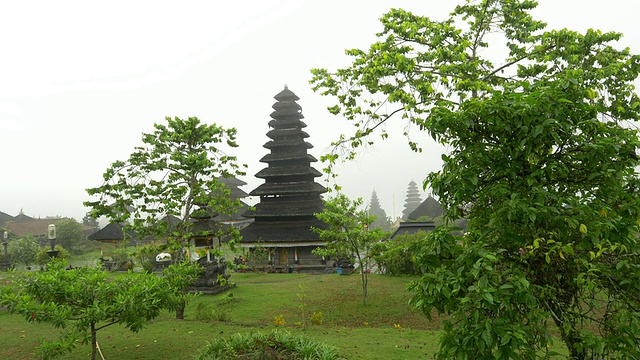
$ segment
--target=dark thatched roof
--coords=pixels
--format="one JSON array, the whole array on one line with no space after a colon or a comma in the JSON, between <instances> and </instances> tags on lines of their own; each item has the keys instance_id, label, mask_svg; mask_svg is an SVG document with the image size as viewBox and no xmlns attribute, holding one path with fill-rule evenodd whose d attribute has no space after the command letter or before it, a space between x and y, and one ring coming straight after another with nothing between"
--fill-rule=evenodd
<instances>
[{"instance_id":1,"label":"dark thatched roof","mask_svg":"<svg viewBox=\"0 0 640 360\"><path fill-rule=\"evenodd\" d=\"M28 221L35 220L34 218L29 216L25 214L21 211L19 214L14 217L13 221L18 222Z\"/></svg>"},{"instance_id":2,"label":"dark thatched roof","mask_svg":"<svg viewBox=\"0 0 640 360\"><path fill-rule=\"evenodd\" d=\"M411 235L419 232L420 231L428 232L434 230L436 226L433 222L401 222L397 230L389 237L392 239L400 235Z\"/></svg>"},{"instance_id":3,"label":"dark thatched roof","mask_svg":"<svg viewBox=\"0 0 640 360\"><path fill-rule=\"evenodd\" d=\"M326 188L323 186L314 182L295 182L291 183L266 183L261 185L257 188L250 192L250 195L255 196L282 195L291 195L320 194L326 192Z\"/></svg>"},{"instance_id":4,"label":"dark thatched roof","mask_svg":"<svg viewBox=\"0 0 640 360\"><path fill-rule=\"evenodd\" d=\"M289 138L307 138L310 136L306 132L301 130L300 128L305 126L301 126L297 128L286 127L288 128L275 128L267 133L267 137L275 140Z\"/></svg>"},{"instance_id":5,"label":"dark thatched roof","mask_svg":"<svg viewBox=\"0 0 640 360\"><path fill-rule=\"evenodd\" d=\"M247 183L235 177L220 177L219 176L218 181L228 186L232 187L236 187L240 186L247 185Z\"/></svg>"},{"instance_id":6,"label":"dark thatched roof","mask_svg":"<svg viewBox=\"0 0 640 360\"><path fill-rule=\"evenodd\" d=\"M298 221L257 222L252 223L239 231L242 236L240 243L257 243L262 242L267 243L292 243L292 244L304 242L312 242L317 243L322 241L317 234L312 231L310 227L326 228L325 224L319 220L315 219L308 219L310 220Z\"/></svg>"},{"instance_id":7,"label":"dark thatched roof","mask_svg":"<svg viewBox=\"0 0 640 360\"><path fill-rule=\"evenodd\" d=\"M56 224L64 218L56 218L34 219L27 216L28 220L16 220L19 219L24 219L26 218L16 216L13 221L6 222L3 226L12 234L19 237L23 237L29 235L36 237L46 237L48 230L48 226L51 224Z\"/></svg>"},{"instance_id":8,"label":"dark thatched roof","mask_svg":"<svg viewBox=\"0 0 640 360\"><path fill-rule=\"evenodd\" d=\"M195 237L202 236L209 236L220 231L224 232L228 232L231 226L222 223L216 220L212 219L204 220L198 220L193 222L191 229Z\"/></svg>"},{"instance_id":9,"label":"dark thatched roof","mask_svg":"<svg viewBox=\"0 0 640 360\"><path fill-rule=\"evenodd\" d=\"M289 147L299 149L309 149L313 148L313 145L307 142L302 138L290 138L288 139L283 139L275 141L273 140L269 141L263 145L264 148L271 149Z\"/></svg>"},{"instance_id":10,"label":"dark thatched roof","mask_svg":"<svg viewBox=\"0 0 640 360\"><path fill-rule=\"evenodd\" d=\"M237 199L246 197L249 195L244 191L238 187L241 186L247 185L247 183L237 178L233 177L225 178L227 177L218 177L218 181L226 186L230 191L229 197L232 199Z\"/></svg>"},{"instance_id":11,"label":"dark thatched roof","mask_svg":"<svg viewBox=\"0 0 640 360\"><path fill-rule=\"evenodd\" d=\"M235 209L237 211L231 214L220 214L216 217L215 218L216 221L241 221L246 220L248 219L242 215L249 210L249 205L241 201L241 205Z\"/></svg>"},{"instance_id":12,"label":"dark thatched roof","mask_svg":"<svg viewBox=\"0 0 640 360\"><path fill-rule=\"evenodd\" d=\"M124 240L125 236L124 226L119 223L110 223L95 233L90 235L88 238L91 240L100 241L117 241ZM126 231L126 238L128 239L134 237L136 234L132 231Z\"/></svg>"},{"instance_id":13,"label":"dark thatched roof","mask_svg":"<svg viewBox=\"0 0 640 360\"><path fill-rule=\"evenodd\" d=\"M259 178L268 178L278 176L306 176L319 177L323 175L319 171L312 167L306 166L283 166L278 168L271 167L263 169L254 175Z\"/></svg>"},{"instance_id":14,"label":"dark thatched roof","mask_svg":"<svg viewBox=\"0 0 640 360\"><path fill-rule=\"evenodd\" d=\"M174 215L166 215L166 216L160 219L159 222L166 222L170 228L172 228L181 223L182 223L182 219Z\"/></svg>"},{"instance_id":15,"label":"dark thatched roof","mask_svg":"<svg viewBox=\"0 0 640 360\"><path fill-rule=\"evenodd\" d=\"M323 202L319 199L315 201L302 201L298 200L288 201L277 201L261 202L255 205L253 210L246 211L243 215L245 217L255 217L253 218L261 217L274 216L273 214L283 217L308 216L312 216L316 213L322 212L323 208Z\"/></svg>"},{"instance_id":16,"label":"dark thatched roof","mask_svg":"<svg viewBox=\"0 0 640 360\"><path fill-rule=\"evenodd\" d=\"M14 217L6 213L0 211L0 226L1 226L7 222L13 220L14 218Z\"/></svg>"},{"instance_id":17,"label":"dark thatched roof","mask_svg":"<svg viewBox=\"0 0 640 360\"><path fill-rule=\"evenodd\" d=\"M276 102L272 107L275 111L270 114L272 118L280 120L289 120L293 121L298 120L304 118L301 112L302 109L300 105L293 101L286 101L284 102Z\"/></svg>"},{"instance_id":18,"label":"dark thatched roof","mask_svg":"<svg viewBox=\"0 0 640 360\"><path fill-rule=\"evenodd\" d=\"M285 128L290 127L294 125L299 128L307 127L306 123L300 120L305 117L301 113L296 115L288 115L285 117L281 117L276 120L272 120L267 124L273 128ZM276 111L270 115L281 115L282 112Z\"/></svg>"},{"instance_id":19,"label":"dark thatched roof","mask_svg":"<svg viewBox=\"0 0 640 360\"><path fill-rule=\"evenodd\" d=\"M286 153L282 154L276 154L272 153L266 155L260 159L260 162L272 163L277 162L285 163L285 165L280 166L287 166L286 163L290 163L293 161L300 161L309 163L312 162L317 162L317 159L313 155L307 154Z\"/></svg>"},{"instance_id":20,"label":"dark thatched roof","mask_svg":"<svg viewBox=\"0 0 640 360\"><path fill-rule=\"evenodd\" d=\"M295 101L300 100L300 98L291 91L290 91L286 85L285 86L284 90L283 90L273 97L280 102Z\"/></svg>"},{"instance_id":21,"label":"dark thatched roof","mask_svg":"<svg viewBox=\"0 0 640 360\"><path fill-rule=\"evenodd\" d=\"M415 220L421 217L426 216L434 218L444 215L444 210L441 206L439 202L431 196L428 196L415 210L408 215L408 220Z\"/></svg>"}]
</instances>

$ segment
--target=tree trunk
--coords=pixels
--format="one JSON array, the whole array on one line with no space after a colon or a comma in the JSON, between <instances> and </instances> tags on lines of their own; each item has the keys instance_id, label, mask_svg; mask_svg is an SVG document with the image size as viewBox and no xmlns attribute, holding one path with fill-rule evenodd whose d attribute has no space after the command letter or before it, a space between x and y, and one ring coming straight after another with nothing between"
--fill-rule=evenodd
<instances>
[{"instance_id":1,"label":"tree trunk","mask_svg":"<svg viewBox=\"0 0 640 360\"><path fill-rule=\"evenodd\" d=\"M96 360L97 358L97 332L95 327L95 323L91 323L91 335L92 351L91 360Z\"/></svg>"},{"instance_id":2,"label":"tree trunk","mask_svg":"<svg viewBox=\"0 0 640 360\"><path fill-rule=\"evenodd\" d=\"M578 347L582 342L582 338L572 322L565 317L564 312L560 305L555 306L549 306L550 310L552 310L552 317L556 325L560 332L561 338L569 352L569 358L573 360L583 360L587 359L586 352L585 350L579 351Z\"/></svg>"},{"instance_id":3,"label":"tree trunk","mask_svg":"<svg viewBox=\"0 0 640 360\"><path fill-rule=\"evenodd\" d=\"M363 297L363 305L366 305L366 301L368 290L367 292L368 282L368 277L364 269L361 264L360 268L361 272L362 283Z\"/></svg>"},{"instance_id":4,"label":"tree trunk","mask_svg":"<svg viewBox=\"0 0 640 360\"><path fill-rule=\"evenodd\" d=\"M573 360L587 360L586 351L583 349L580 353L578 350L578 344L582 343L582 339L577 331L572 328L567 335L562 330L561 334L565 344L569 350L570 358Z\"/></svg>"},{"instance_id":5,"label":"tree trunk","mask_svg":"<svg viewBox=\"0 0 640 360\"><path fill-rule=\"evenodd\" d=\"M184 313L186 305L184 302L181 302L176 309L176 319L180 320L184 320Z\"/></svg>"}]
</instances>

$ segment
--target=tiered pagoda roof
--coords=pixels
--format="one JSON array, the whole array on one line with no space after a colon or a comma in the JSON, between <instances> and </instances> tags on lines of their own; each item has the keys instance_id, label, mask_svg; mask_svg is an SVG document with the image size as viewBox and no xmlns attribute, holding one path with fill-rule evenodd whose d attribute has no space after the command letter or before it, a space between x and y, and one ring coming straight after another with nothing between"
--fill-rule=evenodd
<instances>
[{"instance_id":1,"label":"tiered pagoda roof","mask_svg":"<svg viewBox=\"0 0 640 360\"><path fill-rule=\"evenodd\" d=\"M271 245L290 246L298 244L319 245L323 243L317 235L311 231L311 227L324 227L324 223L318 220L314 214L322 211L323 207L321 195L326 192L326 188L315 182L315 178L323 175L310 165L318 160L306 151L314 147L305 140L310 136L302 129L307 126L303 121L302 109L296 101L300 98L286 88L274 97L277 101L273 106L274 111L271 115L272 119L268 124L271 129L266 134L270 140L262 146L271 152L259 160L269 165L257 173L256 177L264 179L264 183L252 191L250 195L260 197L260 202L251 210L244 213L245 217L254 218L254 222L240 231L243 237L242 243L250 243L263 242Z\"/></svg>"},{"instance_id":2,"label":"tiered pagoda roof","mask_svg":"<svg viewBox=\"0 0 640 360\"><path fill-rule=\"evenodd\" d=\"M404 208L403 213L403 219L408 219L410 214L419 206L420 206L422 202L419 191L417 185L412 179L408 186Z\"/></svg>"},{"instance_id":3,"label":"tiered pagoda roof","mask_svg":"<svg viewBox=\"0 0 640 360\"><path fill-rule=\"evenodd\" d=\"M221 177L217 179L226 186L230 191L229 197L232 199L236 199L240 200L240 206L236 208L234 213L230 214L221 214L217 216L215 220L224 222L226 221L237 222L248 221L242 215L249 207L242 199L250 195L238 187L248 184L247 183L235 177Z\"/></svg>"}]
</instances>

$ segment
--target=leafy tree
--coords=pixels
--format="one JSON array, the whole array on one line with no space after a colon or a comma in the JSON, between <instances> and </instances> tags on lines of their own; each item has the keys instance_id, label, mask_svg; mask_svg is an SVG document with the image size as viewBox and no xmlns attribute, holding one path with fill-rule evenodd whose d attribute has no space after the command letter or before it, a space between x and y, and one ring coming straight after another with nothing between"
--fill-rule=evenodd
<instances>
[{"instance_id":1,"label":"leafy tree","mask_svg":"<svg viewBox=\"0 0 640 360\"><path fill-rule=\"evenodd\" d=\"M152 274L129 273L125 276L112 280L107 280L107 273L98 268L86 267L67 270L65 260L55 260L48 265L47 271L25 273L12 279L11 284L0 288L0 303L11 312L23 315L28 322L49 322L56 328L64 329L59 339L51 341L42 341L37 353L44 358L58 357L72 350L81 342L86 343L90 341L92 345L92 359L96 359L97 351L97 331L115 324L122 324L133 332L139 332L147 322L157 317L163 309L174 310L180 300L175 297L175 286L180 286L179 281L191 281L200 271L197 266L187 265L171 266L171 277L159 277Z\"/></svg>"},{"instance_id":2,"label":"leafy tree","mask_svg":"<svg viewBox=\"0 0 640 360\"><path fill-rule=\"evenodd\" d=\"M370 225L375 221L375 217L368 214L366 210L358 208L362 205L362 199L352 200L342 193L337 195L325 201L323 212L315 214L317 218L328 225L328 229L312 228L314 232L318 233L321 239L326 242L326 246L314 250L315 255L329 257L335 256L342 257L355 257L361 277L361 281L363 296L363 304L365 304L368 291L368 277L372 264L370 254L373 245L377 242L388 237L389 233L384 231L380 228L371 228Z\"/></svg>"},{"instance_id":3,"label":"leafy tree","mask_svg":"<svg viewBox=\"0 0 640 360\"><path fill-rule=\"evenodd\" d=\"M640 204L636 149L639 145L637 131L627 123L639 119L640 101L632 86L640 70L640 56L612 47L622 34L589 30L583 34L565 29L545 31L545 24L531 17L536 1L481 0L458 5L447 20L436 21L401 10L392 10L381 18L384 29L368 51L350 50L355 59L351 67L332 73L320 68L313 71L315 88L339 99L331 111L355 122L357 129L353 135L340 137L335 146L350 144L357 149L382 124L397 116L404 117L450 148L441 171L428 175L425 184L431 187L447 210L445 221L469 215L466 236L456 236L446 226L430 233L418 261L424 275L411 286L413 301L428 316L432 309L448 315L437 358L532 358L549 355L547 346L551 341L551 325L555 326L572 359L607 357L630 359L640 357L640 248L637 236ZM337 152L324 156L331 166L341 156ZM507 54L502 61L489 59L486 54ZM420 152L419 144L409 141L410 147Z\"/></svg>"},{"instance_id":4,"label":"leafy tree","mask_svg":"<svg viewBox=\"0 0 640 360\"><path fill-rule=\"evenodd\" d=\"M189 301L194 295L194 294L187 291L187 289L201 273L202 269L196 262L183 261L178 263L174 264L163 270L163 276L165 284L171 291L172 295L169 299L168 308L176 311L176 319L184 319L184 311Z\"/></svg>"},{"instance_id":5,"label":"leafy tree","mask_svg":"<svg viewBox=\"0 0 640 360\"><path fill-rule=\"evenodd\" d=\"M166 117L167 124L156 124L154 133L142 133L143 146L137 146L127 161L116 161L107 169L103 176L104 183L99 187L87 189L88 195L100 197L97 201L89 201L84 204L91 207L93 216L107 216L113 221L131 223L126 226L133 229L139 237L152 236L167 239L175 253L174 260L179 260L183 248L192 236L190 216L196 211L209 213L214 216L221 213L230 215L239 205L239 200L230 200L229 190L218 178L244 174L236 162L236 157L224 153L223 145L232 148L238 147L235 141L236 128L226 129L215 124L202 124L198 118L190 117L186 120ZM237 237L237 231L230 227L221 227L215 236L220 237L230 232ZM176 227L161 219L169 215L178 217L181 221Z\"/></svg>"},{"instance_id":6,"label":"leafy tree","mask_svg":"<svg viewBox=\"0 0 640 360\"><path fill-rule=\"evenodd\" d=\"M57 232L56 240L59 244L70 252L76 254L81 252L84 244L86 244L87 240L83 230L83 225L70 218L65 218L56 222L56 234Z\"/></svg>"},{"instance_id":7,"label":"leafy tree","mask_svg":"<svg viewBox=\"0 0 640 360\"><path fill-rule=\"evenodd\" d=\"M226 129L215 124L202 124L196 116L185 120L166 117L166 124L154 124L155 132L142 134L143 145L136 147L127 161L115 161L103 175L104 183L99 187L87 189L88 195L97 196L99 200L85 202L85 206L92 208L92 217L107 216L112 221L123 222L141 238L148 236L167 239L168 250L173 252L172 261L179 262L189 241L194 235L190 218L196 211L199 215L233 214L240 206L240 201L229 197L230 191L218 178L242 175L235 156L225 154L223 147L234 148L238 146L235 141L236 128ZM213 234L206 234L219 238L229 234L233 240L239 237L239 231L231 226L220 226L215 229ZM176 226L160 220L168 216L175 216L182 220Z\"/></svg>"},{"instance_id":8,"label":"leafy tree","mask_svg":"<svg viewBox=\"0 0 640 360\"><path fill-rule=\"evenodd\" d=\"M27 266L36 262L38 252L42 249L41 248L37 239L29 235L28 235L23 238L19 238L14 240L9 243L8 251L13 259L14 260L23 263Z\"/></svg>"}]
</instances>

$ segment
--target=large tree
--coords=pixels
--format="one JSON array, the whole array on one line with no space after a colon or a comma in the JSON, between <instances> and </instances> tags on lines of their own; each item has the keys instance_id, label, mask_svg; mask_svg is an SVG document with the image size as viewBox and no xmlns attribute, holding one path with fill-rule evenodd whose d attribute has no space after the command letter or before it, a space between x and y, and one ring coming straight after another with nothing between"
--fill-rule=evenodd
<instances>
[{"instance_id":1,"label":"large tree","mask_svg":"<svg viewBox=\"0 0 640 360\"><path fill-rule=\"evenodd\" d=\"M201 216L205 213L212 216L219 214L231 214L240 206L239 201L229 198L230 191L218 178L244 175L235 157L227 152L238 146L235 140L236 128L226 129L215 124L203 124L196 116L185 119L166 117L166 124L154 124L154 133L142 133L142 146L137 146L127 160L114 162L103 174L103 184L98 187L87 189L88 194L99 199L84 204L92 209L92 217L105 216L116 222L125 222L139 237L150 235L169 239L169 243L179 256L181 249L192 235L190 217L196 212ZM234 228L221 226L215 229L213 236L238 235ZM176 226L169 221L160 221L167 216L175 216L182 222Z\"/></svg>"},{"instance_id":2,"label":"large tree","mask_svg":"<svg viewBox=\"0 0 640 360\"><path fill-rule=\"evenodd\" d=\"M611 357L632 359L640 357L640 246L638 242L638 219L640 215L640 185L636 174L638 134L630 122L639 119L640 101L632 86L640 70L640 57L611 45L623 35L590 30L582 34L568 29L545 31L546 25L529 15L536 1L500 0L478 0L458 5L447 20L436 21L401 10L392 10L380 18L384 28L368 51L348 50L355 60L350 67L331 73L324 69L313 69L315 89L337 97L338 103L329 110L356 123L355 133L340 138L335 145L361 146L380 125L398 117L409 120L451 150L443 156L443 170L429 175L425 182L441 200L449 220L469 215L466 237L455 236L449 228L441 228L429 235L418 260L423 276L411 286L414 303L428 315L434 310L448 315L438 354L438 358L534 358L548 355L553 332L557 330L572 359ZM343 154L331 152L324 158L334 163ZM421 144L408 141L410 146L419 152Z\"/></svg>"},{"instance_id":3,"label":"large tree","mask_svg":"<svg viewBox=\"0 0 640 360\"><path fill-rule=\"evenodd\" d=\"M323 212L315 214L317 218L327 224L327 228L311 228L314 232L318 233L321 239L326 242L326 246L313 250L316 255L327 257L351 258L355 261L361 276L361 282L364 305L368 294L368 278L373 262L371 257L374 244L389 237L389 233L378 227L371 227L375 220L375 216L369 214L366 210L361 208L363 202L361 198L352 200L342 193L339 193L324 202Z\"/></svg>"}]
</instances>

